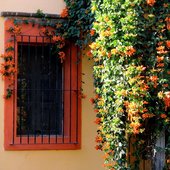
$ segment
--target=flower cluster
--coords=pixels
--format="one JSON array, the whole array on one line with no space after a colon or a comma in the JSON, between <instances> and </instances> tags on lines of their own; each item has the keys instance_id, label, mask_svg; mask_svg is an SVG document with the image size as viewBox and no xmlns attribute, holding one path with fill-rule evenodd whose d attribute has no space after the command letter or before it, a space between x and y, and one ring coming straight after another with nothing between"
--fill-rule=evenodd
<instances>
[{"instance_id":1,"label":"flower cluster","mask_svg":"<svg viewBox=\"0 0 170 170\"><path fill-rule=\"evenodd\" d=\"M67 8L63 9L62 13L59 15L63 18L68 17L68 8L66 7Z\"/></svg>"},{"instance_id":2,"label":"flower cluster","mask_svg":"<svg viewBox=\"0 0 170 170\"><path fill-rule=\"evenodd\" d=\"M146 1L148 5L153 6L154 5L156 1L154 0L148 0Z\"/></svg>"},{"instance_id":3,"label":"flower cluster","mask_svg":"<svg viewBox=\"0 0 170 170\"><path fill-rule=\"evenodd\" d=\"M21 32L22 28L18 25L14 25L14 27L11 27L7 30L11 33L17 35L21 34Z\"/></svg>"},{"instance_id":4,"label":"flower cluster","mask_svg":"<svg viewBox=\"0 0 170 170\"><path fill-rule=\"evenodd\" d=\"M3 78L6 79L8 79L9 83L9 85L7 89L7 95L6 93L4 97L6 98L10 98L12 94L12 88L14 84L13 85L14 81L14 77L17 70L16 69L14 59L14 50L13 43L8 43L7 46L6 44L5 53L0 56L4 59L4 63L1 64L1 66L0 73L1 73Z\"/></svg>"}]
</instances>

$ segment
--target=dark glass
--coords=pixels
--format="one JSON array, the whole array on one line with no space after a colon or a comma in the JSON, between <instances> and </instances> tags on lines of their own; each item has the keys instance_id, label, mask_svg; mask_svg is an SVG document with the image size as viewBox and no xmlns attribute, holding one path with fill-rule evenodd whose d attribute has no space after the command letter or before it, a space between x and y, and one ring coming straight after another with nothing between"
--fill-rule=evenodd
<instances>
[{"instance_id":1,"label":"dark glass","mask_svg":"<svg viewBox=\"0 0 170 170\"><path fill-rule=\"evenodd\" d=\"M62 65L60 61L56 55L52 52L52 48L53 44L47 43L18 43L18 60L17 95L17 135L35 135L33 136L41 135L62 135L62 124L63 120L62 115L63 108L62 103L63 98L62 93Z\"/></svg>"}]
</instances>

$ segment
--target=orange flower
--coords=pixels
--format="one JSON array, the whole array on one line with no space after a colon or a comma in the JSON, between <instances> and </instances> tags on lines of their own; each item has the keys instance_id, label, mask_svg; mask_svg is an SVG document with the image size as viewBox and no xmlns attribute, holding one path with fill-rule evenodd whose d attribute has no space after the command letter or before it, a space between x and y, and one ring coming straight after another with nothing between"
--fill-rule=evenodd
<instances>
[{"instance_id":1,"label":"orange flower","mask_svg":"<svg viewBox=\"0 0 170 170\"><path fill-rule=\"evenodd\" d=\"M13 74L11 73L16 73L17 70L13 67L12 67L8 69L8 73Z\"/></svg>"},{"instance_id":2,"label":"orange flower","mask_svg":"<svg viewBox=\"0 0 170 170\"><path fill-rule=\"evenodd\" d=\"M65 10L64 8L60 15L60 17L64 18L68 16L68 8L66 6Z\"/></svg>"},{"instance_id":3,"label":"orange flower","mask_svg":"<svg viewBox=\"0 0 170 170\"><path fill-rule=\"evenodd\" d=\"M151 76L150 79L152 82L156 82L158 79L158 77L156 76Z\"/></svg>"},{"instance_id":4,"label":"orange flower","mask_svg":"<svg viewBox=\"0 0 170 170\"><path fill-rule=\"evenodd\" d=\"M127 90L122 89L119 93L119 94L123 96L127 96Z\"/></svg>"},{"instance_id":5,"label":"orange flower","mask_svg":"<svg viewBox=\"0 0 170 170\"><path fill-rule=\"evenodd\" d=\"M159 116L164 119L168 116L167 115L163 113L164 114L162 114Z\"/></svg>"},{"instance_id":6,"label":"orange flower","mask_svg":"<svg viewBox=\"0 0 170 170\"><path fill-rule=\"evenodd\" d=\"M126 50L125 54L129 56L135 55L133 54L137 51L131 46L129 47L127 47Z\"/></svg>"},{"instance_id":7,"label":"orange flower","mask_svg":"<svg viewBox=\"0 0 170 170\"><path fill-rule=\"evenodd\" d=\"M15 25L13 31L14 35L15 33L16 35L21 34L21 27L17 25Z\"/></svg>"},{"instance_id":8,"label":"orange flower","mask_svg":"<svg viewBox=\"0 0 170 170\"><path fill-rule=\"evenodd\" d=\"M139 90L146 91L150 88L149 87L147 84L143 84L143 86L139 88L141 89Z\"/></svg>"},{"instance_id":9,"label":"orange flower","mask_svg":"<svg viewBox=\"0 0 170 170\"><path fill-rule=\"evenodd\" d=\"M139 132L139 127L140 129L141 125L139 122L132 122L131 124L130 122L130 127L132 127L134 135L135 134L139 134L140 130Z\"/></svg>"},{"instance_id":10,"label":"orange flower","mask_svg":"<svg viewBox=\"0 0 170 170\"><path fill-rule=\"evenodd\" d=\"M78 94L78 96L79 98L84 99L87 97L86 95L81 92Z\"/></svg>"},{"instance_id":11,"label":"orange flower","mask_svg":"<svg viewBox=\"0 0 170 170\"><path fill-rule=\"evenodd\" d=\"M141 111L144 112L148 112L148 109L145 108Z\"/></svg>"},{"instance_id":12,"label":"orange flower","mask_svg":"<svg viewBox=\"0 0 170 170\"><path fill-rule=\"evenodd\" d=\"M158 77L156 76L151 76L150 79L154 84L154 88L158 87L157 86Z\"/></svg>"},{"instance_id":13,"label":"orange flower","mask_svg":"<svg viewBox=\"0 0 170 170\"><path fill-rule=\"evenodd\" d=\"M165 20L166 22L170 22L170 17L166 17Z\"/></svg>"},{"instance_id":14,"label":"orange flower","mask_svg":"<svg viewBox=\"0 0 170 170\"><path fill-rule=\"evenodd\" d=\"M92 55L92 54L90 50L86 53L87 57L90 57L91 59Z\"/></svg>"},{"instance_id":15,"label":"orange flower","mask_svg":"<svg viewBox=\"0 0 170 170\"><path fill-rule=\"evenodd\" d=\"M101 56L105 56L106 54L106 50L105 52L102 48L100 52Z\"/></svg>"},{"instance_id":16,"label":"orange flower","mask_svg":"<svg viewBox=\"0 0 170 170\"><path fill-rule=\"evenodd\" d=\"M90 101L93 105L95 101L95 99L94 98L90 98Z\"/></svg>"},{"instance_id":17,"label":"orange flower","mask_svg":"<svg viewBox=\"0 0 170 170\"><path fill-rule=\"evenodd\" d=\"M142 118L145 119L150 118L156 116L154 114L148 113L144 113L143 115L142 113Z\"/></svg>"},{"instance_id":18,"label":"orange flower","mask_svg":"<svg viewBox=\"0 0 170 170\"><path fill-rule=\"evenodd\" d=\"M140 129L134 128L133 131L134 134L139 134L140 131L138 130Z\"/></svg>"},{"instance_id":19,"label":"orange flower","mask_svg":"<svg viewBox=\"0 0 170 170\"><path fill-rule=\"evenodd\" d=\"M103 159L107 159L109 156L108 152L107 154L106 152L103 157Z\"/></svg>"},{"instance_id":20,"label":"orange flower","mask_svg":"<svg viewBox=\"0 0 170 170\"><path fill-rule=\"evenodd\" d=\"M101 136L97 136L95 140L95 142L100 143L98 142L102 142L102 140L103 140Z\"/></svg>"},{"instance_id":21,"label":"orange flower","mask_svg":"<svg viewBox=\"0 0 170 170\"><path fill-rule=\"evenodd\" d=\"M100 102L99 100L97 104L100 106L104 106L104 100L100 100Z\"/></svg>"},{"instance_id":22,"label":"orange flower","mask_svg":"<svg viewBox=\"0 0 170 170\"><path fill-rule=\"evenodd\" d=\"M169 106L170 108L170 91L166 92L165 93L164 101L165 105L165 109L166 111Z\"/></svg>"},{"instance_id":23,"label":"orange flower","mask_svg":"<svg viewBox=\"0 0 170 170\"><path fill-rule=\"evenodd\" d=\"M109 37L111 34L112 33L108 30L107 29L104 33L104 36Z\"/></svg>"},{"instance_id":24,"label":"orange flower","mask_svg":"<svg viewBox=\"0 0 170 170\"><path fill-rule=\"evenodd\" d=\"M41 31L43 34L47 32L45 31L47 31L45 27L41 28Z\"/></svg>"},{"instance_id":25,"label":"orange flower","mask_svg":"<svg viewBox=\"0 0 170 170\"><path fill-rule=\"evenodd\" d=\"M95 148L97 150L102 150L102 146L98 145L96 145Z\"/></svg>"},{"instance_id":26,"label":"orange flower","mask_svg":"<svg viewBox=\"0 0 170 170\"><path fill-rule=\"evenodd\" d=\"M95 109L94 112L97 113L100 111L97 109Z\"/></svg>"},{"instance_id":27,"label":"orange flower","mask_svg":"<svg viewBox=\"0 0 170 170\"><path fill-rule=\"evenodd\" d=\"M97 62L101 59L98 58L94 58L94 62Z\"/></svg>"},{"instance_id":28,"label":"orange flower","mask_svg":"<svg viewBox=\"0 0 170 170\"><path fill-rule=\"evenodd\" d=\"M145 119L149 118L149 114L146 113L142 115L142 118Z\"/></svg>"},{"instance_id":29,"label":"orange flower","mask_svg":"<svg viewBox=\"0 0 170 170\"><path fill-rule=\"evenodd\" d=\"M159 63L164 60L164 59L163 55L162 57L157 56L157 62Z\"/></svg>"},{"instance_id":30,"label":"orange flower","mask_svg":"<svg viewBox=\"0 0 170 170\"><path fill-rule=\"evenodd\" d=\"M90 30L90 35L93 36L94 36L95 32L95 30L93 29Z\"/></svg>"},{"instance_id":31,"label":"orange flower","mask_svg":"<svg viewBox=\"0 0 170 170\"><path fill-rule=\"evenodd\" d=\"M59 54L59 59L60 57L61 61L62 64L65 58L65 53L61 51L62 52L57 53Z\"/></svg>"},{"instance_id":32,"label":"orange flower","mask_svg":"<svg viewBox=\"0 0 170 170\"><path fill-rule=\"evenodd\" d=\"M14 53L13 51L9 51L4 54L0 56L3 58L11 58L12 60Z\"/></svg>"},{"instance_id":33,"label":"orange flower","mask_svg":"<svg viewBox=\"0 0 170 170\"><path fill-rule=\"evenodd\" d=\"M169 165L170 163L170 159L167 159L166 163L167 162Z\"/></svg>"},{"instance_id":34,"label":"orange flower","mask_svg":"<svg viewBox=\"0 0 170 170\"><path fill-rule=\"evenodd\" d=\"M165 91L165 96L169 98L170 98L170 91L166 92Z\"/></svg>"},{"instance_id":35,"label":"orange flower","mask_svg":"<svg viewBox=\"0 0 170 170\"><path fill-rule=\"evenodd\" d=\"M144 101L143 104L148 104L148 102L146 101Z\"/></svg>"},{"instance_id":36,"label":"orange flower","mask_svg":"<svg viewBox=\"0 0 170 170\"><path fill-rule=\"evenodd\" d=\"M168 87L170 85L166 84L163 84L163 87Z\"/></svg>"},{"instance_id":37,"label":"orange flower","mask_svg":"<svg viewBox=\"0 0 170 170\"><path fill-rule=\"evenodd\" d=\"M166 43L167 48L170 48L170 40L167 40Z\"/></svg>"},{"instance_id":38,"label":"orange flower","mask_svg":"<svg viewBox=\"0 0 170 170\"><path fill-rule=\"evenodd\" d=\"M170 71L167 71L167 74L170 74Z\"/></svg>"},{"instance_id":39,"label":"orange flower","mask_svg":"<svg viewBox=\"0 0 170 170\"><path fill-rule=\"evenodd\" d=\"M60 36L53 36L52 40L53 38L53 41L63 41L63 38Z\"/></svg>"},{"instance_id":40,"label":"orange flower","mask_svg":"<svg viewBox=\"0 0 170 170\"><path fill-rule=\"evenodd\" d=\"M156 1L154 0L146 0L146 1L148 5L153 6L154 5Z\"/></svg>"},{"instance_id":41,"label":"orange flower","mask_svg":"<svg viewBox=\"0 0 170 170\"><path fill-rule=\"evenodd\" d=\"M155 49L157 49L157 53L160 54L166 54L168 52L166 51L165 50L165 46L160 46Z\"/></svg>"},{"instance_id":42,"label":"orange flower","mask_svg":"<svg viewBox=\"0 0 170 170\"><path fill-rule=\"evenodd\" d=\"M167 23L167 29L170 30L170 18L168 16L165 20Z\"/></svg>"},{"instance_id":43,"label":"orange flower","mask_svg":"<svg viewBox=\"0 0 170 170\"><path fill-rule=\"evenodd\" d=\"M100 46L96 43L94 42L92 43L88 46L92 49L96 49Z\"/></svg>"},{"instance_id":44,"label":"orange flower","mask_svg":"<svg viewBox=\"0 0 170 170\"><path fill-rule=\"evenodd\" d=\"M124 106L127 107L128 107L129 103L128 101L124 101Z\"/></svg>"},{"instance_id":45,"label":"orange flower","mask_svg":"<svg viewBox=\"0 0 170 170\"><path fill-rule=\"evenodd\" d=\"M133 128L138 128L142 125L138 122L133 122L129 125Z\"/></svg>"},{"instance_id":46,"label":"orange flower","mask_svg":"<svg viewBox=\"0 0 170 170\"><path fill-rule=\"evenodd\" d=\"M94 123L99 124L101 123L101 118L96 118L96 121L95 119Z\"/></svg>"},{"instance_id":47,"label":"orange flower","mask_svg":"<svg viewBox=\"0 0 170 170\"><path fill-rule=\"evenodd\" d=\"M7 43L6 45L6 49L13 48L13 43L9 42L11 43Z\"/></svg>"},{"instance_id":48,"label":"orange flower","mask_svg":"<svg viewBox=\"0 0 170 170\"><path fill-rule=\"evenodd\" d=\"M164 43L161 41L159 43L158 41L158 46L160 46Z\"/></svg>"},{"instance_id":49,"label":"orange flower","mask_svg":"<svg viewBox=\"0 0 170 170\"><path fill-rule=\"evenodd\" d=\"M156 48L158 51L161 51L165 49L165 46L161 46L163 45L159 46Z\"/></svg>"},{"instance_id":50,"label":"orange flower","mask_svg":"<svg viewBox=\"0 0 170 170\"><path fill-rule=\"evenodd\" d=\"M156 67L164 67L164 63L160 63L156 65L158 66Z\"/></svg>"},{"instance_id":51,"label":"orange flower","mask_svg":"<svg viewBox=\"0 0 170 170\"><path fill-rule=\"evenodd\" d=\"M110 58L112 54L110 53L108 53L107 57L108 55L108 58Z\"/></svg>"},{"instance_id":52,"label":"orange flower","mask_svg":"<svg viewBox=\"0 0 170 170\"><path fill-rule=\"evenodd\" d=\"M106 163L102 165L105 167L109 167L110 168L114 165L111 163Z\"/></svg>"}]
</instances>

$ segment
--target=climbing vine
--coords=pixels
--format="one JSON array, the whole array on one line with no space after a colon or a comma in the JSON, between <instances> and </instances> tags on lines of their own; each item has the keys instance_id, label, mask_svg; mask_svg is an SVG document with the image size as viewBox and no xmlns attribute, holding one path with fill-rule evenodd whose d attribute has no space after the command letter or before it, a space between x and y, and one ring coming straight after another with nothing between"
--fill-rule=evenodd
<instances>
[{"instance_id":1,"label":"climbing vine","mask_svg":"<svg viewBox=\"0 0 170 170\"><path fill-rule=\"evenodd\" d=\"M90 101L94 104L96 115L96 122L98 126L96 141L98 144L95 148L104 151L105 155L105 159L104 166L110 169L115 169L119 170L132 169L136 170L139 169L139 162L143 155L153 154L155 146L155 142L162 131L169 131L170 119L170 91L169 87L170 73L170 61L169 57L170 51L170 3L166 0L157 1L153 0L137 0L131 1L127 0L99 1L92 0L92 10L95 15L95 21L93 24L93 29L99 35L96 39L90 46L94 61L94 79L96 97ZM129 144L133 137L134 143L134 152L130 155L135 157L135 161L131 163L128 159L129 152L128 148Z\"/></svg>"}]
</instances>

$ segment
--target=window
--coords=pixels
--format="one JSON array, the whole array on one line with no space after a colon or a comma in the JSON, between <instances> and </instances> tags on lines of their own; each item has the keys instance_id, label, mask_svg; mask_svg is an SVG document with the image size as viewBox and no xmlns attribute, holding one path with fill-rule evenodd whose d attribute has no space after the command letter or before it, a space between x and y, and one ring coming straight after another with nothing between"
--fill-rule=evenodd
<instances>
[{"instance_id":1,"label":"window","mask_svg":"<svg viewBox=\"0 0 170 170\"><path fill-rule=\"evenodd\" d=\"M22 33L19 35L13 35L15 64L18 71L15 77L15 86L13 90L13 96L9 99L5 100L5 150L50 149L79 149L80 145L81 117L80 118L81 104L79 96L80 92L81 76L81 66L78 47L71 43L66 43L65 50L66 58L63 64L53 51L54 42L49 38L44 36L40 36L38 26L33 27L30 25L22 25ZM6 20L6 28L12 25L12 21ZM10 33L6 31L5 35L6 37L6 42L10 37ZM5 80L5 91L9 83L8 80Z\"/></svg>"},{"instance_id":2,"label":"window","mask_svg":"<svg viewBox=\"0 0 170 170\"><path fill-rule=\"evenodd\" d=\"M63 101L62 91L63 87L62 74L62 65L59 58L54 55L52 51L52 44L38 43L18 43L18 58L17 62L18 67L17 86L17 135L34 135L36 140L37 135L62 135L62 129L63 111L62 107Z\"/></svg>"}]
</instances>

